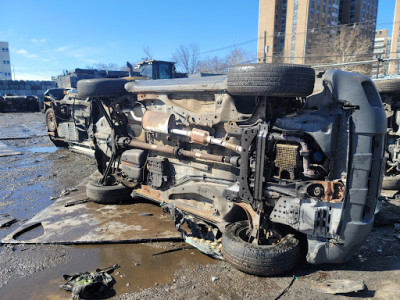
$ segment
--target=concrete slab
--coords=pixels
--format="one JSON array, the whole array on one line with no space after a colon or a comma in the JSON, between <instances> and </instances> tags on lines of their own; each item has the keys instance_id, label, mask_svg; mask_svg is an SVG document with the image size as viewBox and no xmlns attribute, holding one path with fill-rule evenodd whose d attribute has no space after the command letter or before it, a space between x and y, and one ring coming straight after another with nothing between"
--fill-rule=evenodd
<instances>
[{"instance_id":1,"label":"concrete slab","mask_svg":"<svg viewBox=\"0 0 400 300\"><path fill-rule=\"evenodd\" d=\"M67 195L60 198L54 203L27 222L18 229L4 238L0 243L15 244L81 244L104 243L143 242L175 240L181 239L180 233L176 230L169 214L162 213L160 207L144 200L133 200L129 203L114 205L103 205L92 202L84 202L87 198L85 185L89 178L78 186L76 191L72 191Z\"/></svg>"}]
</instances>

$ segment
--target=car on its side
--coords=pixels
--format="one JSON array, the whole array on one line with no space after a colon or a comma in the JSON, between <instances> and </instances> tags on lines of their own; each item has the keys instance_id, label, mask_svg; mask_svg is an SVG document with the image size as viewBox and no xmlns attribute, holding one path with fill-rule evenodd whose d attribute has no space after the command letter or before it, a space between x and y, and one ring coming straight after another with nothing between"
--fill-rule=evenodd
<instances>
[{"instance_id":1,"label":"car on its side","mask_svg":"<svg viewBox=\"0 0 400 300\"><path fill-rule=\"evenodd\" d=\"M91 124L91 119L95 114L92 110L91 100L87 99L80 99L77 94L77 90L70 88L55 88L47 90L44 94L44 110L47 130L50 140L58 147L68 147L72 150L93 156L93 146L89 134Z\"/></svg>"},{"instance_id":2,"label":"car on its side","mask_svg":"<svg viewBox=\"0 0 400 300\"><path fill-rule=\"evenodd\" d=\"M89 136L92 142L101 177L88 183L86 196L100 203L121 202L133 196L140 196L159 204L170 213L186 241L200 248L214 245L213 250L237 268L248 273L265 276L287 272L294 267L304 253L309 263L339 263L350 259L367 237L372 227L376 203L380 190L384 161L384 142L386 131L386 117L380 97L372 81L364 75L329 69L322 78L323 88L322 92L313 93L315 74L313 69L301 65L269 64L246 64L230 68L227 76L156 80L138 80L130 82L119 79L91 79L79 81L77 87L79 99L91 99L91 109L87 111L83 104L81 115L91 111L92 126Z\"/></svg>"}]
</instances>

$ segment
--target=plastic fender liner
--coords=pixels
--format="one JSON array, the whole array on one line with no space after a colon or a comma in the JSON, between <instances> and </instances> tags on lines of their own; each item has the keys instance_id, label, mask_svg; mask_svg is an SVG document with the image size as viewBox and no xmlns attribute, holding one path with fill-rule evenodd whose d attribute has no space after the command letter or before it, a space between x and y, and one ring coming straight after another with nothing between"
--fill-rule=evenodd
<instances>
[{"instance_id":1,"label":"plastic fender liner","mask_svg":"<svg viewBox=\"0 0 400 300\"><path fill-rule=\"evenodd\" d=\"M308 240L309 245L307 260L311 263L338 263L348 260L358 249L368 236L373 223L375 206L377 199L384 160L384 139L386 132L386 119L381 99L373 84L369 78L360 74L356 74L337 70L328 70L323 80L331 91L334 101L342 103L344 109L351 108L352 112L349 122L349 137L347 169L346 190L342 214L338 229L338 242L309 235ZM348 141L337 141L342 144Z\"/></svg>"}]
</instances>

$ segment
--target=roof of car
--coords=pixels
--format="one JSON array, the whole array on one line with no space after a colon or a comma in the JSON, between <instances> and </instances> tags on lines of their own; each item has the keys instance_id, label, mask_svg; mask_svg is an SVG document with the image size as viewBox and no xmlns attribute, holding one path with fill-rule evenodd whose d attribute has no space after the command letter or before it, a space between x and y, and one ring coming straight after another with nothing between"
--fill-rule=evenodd
<instances>
[{"instance_id":1,"label":"roof of car","mask_svg":"<svg viewBox=\"0 0 400 300\"><path fill-rule=\"evenodd\" d=\"M157 93L162 92L190 92L197 91L195 92L208 91L222 91L226 90L227 84L227 75L220 75L218 76L211 76L195 78L161 79L163 80L138 80L130 82L125 84L125 88L128 92L135 93L153 92Z\"/></svg>"}]
</instances>

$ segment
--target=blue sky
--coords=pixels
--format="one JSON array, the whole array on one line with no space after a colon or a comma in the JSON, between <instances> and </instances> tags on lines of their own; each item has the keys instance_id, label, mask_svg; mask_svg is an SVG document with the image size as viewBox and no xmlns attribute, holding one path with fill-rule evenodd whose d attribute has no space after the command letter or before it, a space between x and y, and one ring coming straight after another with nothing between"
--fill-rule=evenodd
<instances>
[{"instance_id":1,"label":"blue sky","mask_svg":"<svg viewBox=\"0 0 400 300\"><path fill-rule=\"evenodd\" d=\"M124 65L126 61L137 62L146 56L142 48L149 47L155 59L170 60L173 52L181 45L187 45L193 42L198 43L201 53L236 44L255 55L258 23L258 0L204 0L200 1L186 0L148 0L144 1L134 0L71 0L67 1L47 0L0 0L0 41L9 41L11 61L17 79L48 80L66 70L102 63ZM378 27L391 29L395 0L380 0L378 12ZM203 58L209 56L222 56L229 52L231 48L203 54ZM251 42L240 44L247 41Z\"/></svg>"}]
</instances>

